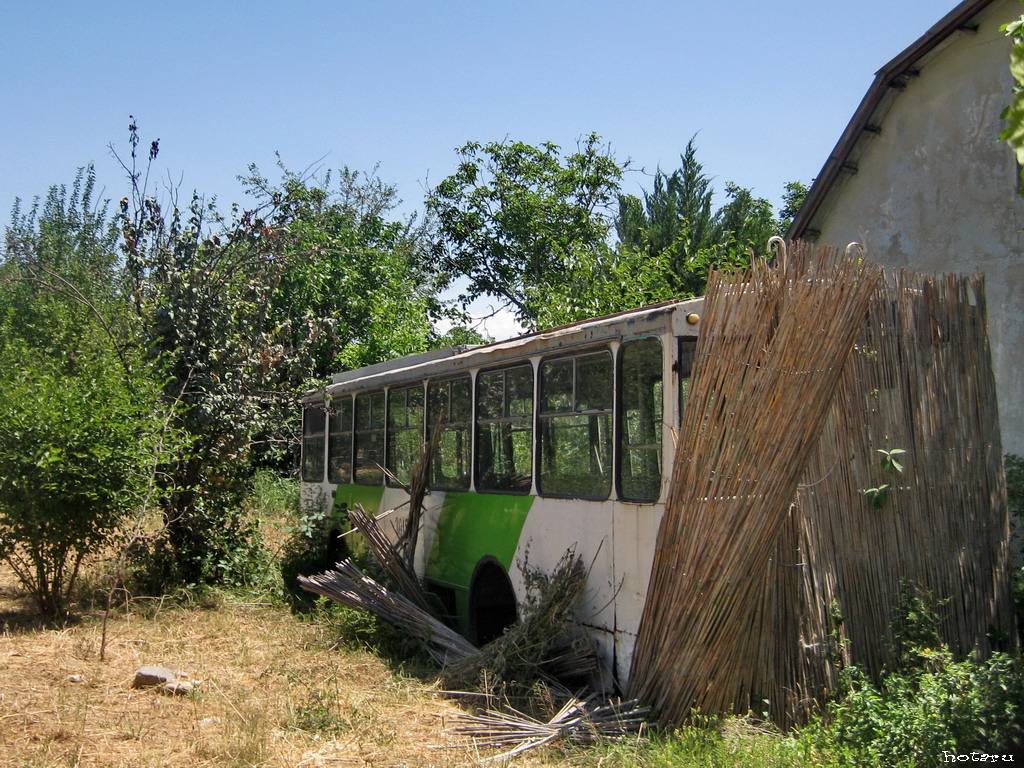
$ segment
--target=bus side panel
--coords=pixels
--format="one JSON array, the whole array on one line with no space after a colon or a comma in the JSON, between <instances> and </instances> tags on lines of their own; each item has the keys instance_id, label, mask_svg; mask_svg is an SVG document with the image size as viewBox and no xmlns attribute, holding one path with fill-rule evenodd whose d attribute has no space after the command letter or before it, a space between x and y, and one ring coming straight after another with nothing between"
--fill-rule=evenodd
<instances>
[{"instance_id":1,"label":"bus side panel","mask_svg":"<svg viewBox=\"0 0 1024 768\"><path fill-rule=\"evenodd\" d=\"M615 508L614 564L618 590L615 596L615 677L622 687L627 683L633 650L645 601L659 526L664 509L664 504L634 504L616 501Z\"/></svg>"},{"instance_id":2,"label":"bus side panel","mask_svg":"<svg viewBox=\"0 0 1024 768\"><path fill-rule=\"evenodd\" d=\"M531 512L535 497L448 491L445 496L428 544L424 545L429 548L425 572L426 579L455 590L456 604L460 627L465 631L468 626L468 599L473 575L478 564L487 557L496 559L514 579L514 562L524 523ZM520 600L523 593L517 590Z\"/></svg>"},{"instance_id":3,"label":"bus side panel","mask_svg":"<svg viewBox=\"0 0 1024 768\"><path fill-rule=\"evenodd\" d=\"M381 510L381 504L384 492L384 486L373 486L349 484L339 484L334 491L334 501L332 512L335 516L339 516L343 508L351 508L358 504L370 515L377 515Z\"/></svg>"},{"instance_id":4,"label":"bus side panel","mask_svg":"<svg viewBox=\"0 0 1024 768\"><path fill-rule=\"evenodd\" d=\"M516 558L519 563L526 562L528 566L549 574L568 549L573 549L588 570L588 580L577 609L577 615L581 622L592 629L592 633L599 646L599 656L608 670L612 668L614 647L612 642L615 625L615 593L617 588L614 563L613 503L609 501L595 501L572 499L538 498L523 529ZM517 594L523 594L522 577L517 568L512 577Z\"/></svg>"}]
</instances>

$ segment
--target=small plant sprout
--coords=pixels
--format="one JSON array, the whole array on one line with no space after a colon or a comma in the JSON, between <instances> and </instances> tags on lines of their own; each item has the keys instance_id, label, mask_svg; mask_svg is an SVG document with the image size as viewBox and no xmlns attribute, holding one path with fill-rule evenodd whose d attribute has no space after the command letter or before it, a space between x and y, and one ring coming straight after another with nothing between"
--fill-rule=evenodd
<instances>
[{"instance_id":1,"label":"small plant sprout","mask_svg":"<svg viewBox=\"0 0 1024 768\"><path fill-rule=\"evenodd\" d=\"M869 502L874 509L882 509L887 502L891 486L887 483L882 483L875 487L860 490L867 497ZM905 466L896 458L907 452L903 449L895 448L893 449L877 449L878 453L882 454L882 462L883 468L891 472L902 473Z\"/></svg>"},{"instance_id":2,"label":"small plant sprout","mask_svg":"<svg viewBox=\"0 0 1024 768\"><path fill-rule=\"evenodd\" d=\"M885 505L888 498L888 492L890 488L890 484L883 484L876 487L866 489L862 489L862 493L867 497L872 507L876 509L882 509Z\"/></svg>"},{"instance_id":3,"label":"small plant sprout","mask_svg":"<svg viewBox=\"0 0 1024 768\"><path fill-rule=\"evenodd\" d=\"M890 450L878 449L878 453L882 454L883 458L883 466L887 469L900 473L903 471L903 464L895 458L907 452L903 449L895 448Z\"/></svg>"}]
</instances>

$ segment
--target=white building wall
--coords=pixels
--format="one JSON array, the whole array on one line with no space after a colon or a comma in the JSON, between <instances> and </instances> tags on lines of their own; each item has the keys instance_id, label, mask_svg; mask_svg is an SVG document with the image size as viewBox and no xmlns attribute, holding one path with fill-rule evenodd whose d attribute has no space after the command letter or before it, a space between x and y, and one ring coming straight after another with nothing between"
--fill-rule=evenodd
<instances>
[{"instance_id":1,"label":"white building wall","mask_svg":"<svg viewBox=\"0 0 1024 768\"><path fill-rule=\"evenodd\" d=\"M1024 455L1024 373L1022 369L1024 332L1024 200L1018 193L1018 169L1011 149L997 137L1002 128L1001 112L1009 102L1013 83L1008 71L1009 43L998 26L1021 15L1022 7L1016 0L1001 0L988 6L971 22L979 24L977 32L958 31L940 48L933 52L880 119L881 133L871 137L855 158L857 174L844 173L811 225L820 232L817 242L841 246L856 240L866 247L869 258L892 267L903 267L922 272L983 273L986 279L990 335L998 392L1004 451Z\"/></svg>"}]
</instances>

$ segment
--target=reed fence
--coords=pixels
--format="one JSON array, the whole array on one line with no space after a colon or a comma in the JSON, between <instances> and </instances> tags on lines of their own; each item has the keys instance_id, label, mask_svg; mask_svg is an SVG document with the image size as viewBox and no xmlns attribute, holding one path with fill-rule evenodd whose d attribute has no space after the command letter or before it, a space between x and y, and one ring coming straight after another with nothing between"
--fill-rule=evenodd
<instances>
[{"instance_id":1,"label":"reed fence","mask_svg":"<svg viewBox=\"0 0 1024 768\"><path fill-rule=\"evenodd\" d=\"M834 683L836 655L848 642L850 658L876 673L885 662L889 622L901 579L911 579L950 599L944 630L955 651L990 650L989 629L1013 631L1008 578L1008 527L994 391L985 330L984 291L980 278L929 278L902 272L886 282L881 268L859 257L797 244L780 267L757 266L745 277L714 275L709 283L693 377L630 675L630 695L653 705L662 723L683 723L693 711L768 711L782 725L803 719Z\"/></svg>"}]
</instances>

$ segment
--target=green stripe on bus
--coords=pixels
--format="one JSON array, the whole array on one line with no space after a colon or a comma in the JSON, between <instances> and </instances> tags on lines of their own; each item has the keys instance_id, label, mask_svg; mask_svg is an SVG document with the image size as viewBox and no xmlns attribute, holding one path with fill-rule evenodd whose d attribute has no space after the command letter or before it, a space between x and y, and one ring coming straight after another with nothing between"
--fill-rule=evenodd
<instances>
[{"instance_id":1,"label":"green stripe on bus","mask_svg":"<svg viewBox=\"0 0 1024 768\"><path fill-rule=\"evenodd\" d=\"M340 512L340 507L350 508L357 504L361 505L365 511L372 516L379 514L380 506L384 491L384 487L380 485L370 486L364 485L346 484L337 486L332 509L332 514L337 516Z\"/></svg>"},{"instance_id":2,"label":"green stripe on bus","mask_svg":"<svg viewBox=\"0 0 1024 768\"><path fill-rule=\"evenodd\" d=\"M499 561L507 571L511 569L523 527L535 497L448 491L438 521L435 539L427 562L426 577L459 589L468 591L475 568L481 559L490 556Z\"/></svg>"}]
</instances>

